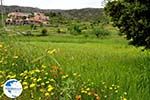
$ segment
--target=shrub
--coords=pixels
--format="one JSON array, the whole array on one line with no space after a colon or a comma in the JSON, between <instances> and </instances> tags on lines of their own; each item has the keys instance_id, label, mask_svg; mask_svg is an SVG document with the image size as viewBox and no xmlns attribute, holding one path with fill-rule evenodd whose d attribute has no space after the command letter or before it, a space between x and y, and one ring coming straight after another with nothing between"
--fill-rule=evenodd
<instances>
[{"instance_id":1,"label":"shrub","mask_svg":"<svg viewBox=\"0 0 150 100\"><path fill-rule=\"evenodd\" d=\"M74 27L73 27L75 32L80 33L81 33L81 30L79 25L74 25Z\"/></svg>"},{"instance_id":2,"label":"shrub","mask_svg":"<svg viewBox=\"0 0 150 100\"><path fill-rule=\"evenodd\" d=\"M92 34L94 34L97 38L107 36L111 33L110 32L102 28L95 28L92 30Z\"/></svg>"},{"instance_id":3,"label":"shrub","mask_svg":"<svg viewBox=\"0 0 150 100\"><path fill-rule=\"evenodd\" d=\"M57 29L57 33L62 33L63 34L67 32L63 29L59 28Z\"/></svg>"},{"instance_id":4,"label":"shrub","mask_svg":"<svg viewBox=\"0 0 150 100\"><path fill-rule=\"evenodd\" d=\"M43 36L47 36L48 34L48 33L47 29L42 29L41 34Z\"/></svg>"},{"instance_id":5,"label":"shrub","mask_svg":"<svg viewBox=\"0 0 150 100\"><path fill-rule=\"evenodd\" d=\"M82 30L81 31L80 25L76 24L72 25L68 28L68 31L71 32L69 33L74 35L81 34Z\"/></svg>"}]
</instances>

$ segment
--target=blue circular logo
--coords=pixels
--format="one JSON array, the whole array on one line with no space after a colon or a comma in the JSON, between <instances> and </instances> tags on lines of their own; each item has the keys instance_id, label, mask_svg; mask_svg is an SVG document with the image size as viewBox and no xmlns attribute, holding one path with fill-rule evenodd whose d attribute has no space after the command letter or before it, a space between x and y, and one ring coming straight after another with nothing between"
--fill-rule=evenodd
<instances>
[{"instance_id":1,"label":"blue circular logo","mask_svg":"<svg viewBox=\"0 0 150 100\"><path fill-rule=\"evenodd\" d=\"M22 91L22 86L20 82L15 79L11 79L7 81L6 81L3 88L4 93L7 97L11 98L15 98L21 95Z\"/></svg>"}]
</instances>

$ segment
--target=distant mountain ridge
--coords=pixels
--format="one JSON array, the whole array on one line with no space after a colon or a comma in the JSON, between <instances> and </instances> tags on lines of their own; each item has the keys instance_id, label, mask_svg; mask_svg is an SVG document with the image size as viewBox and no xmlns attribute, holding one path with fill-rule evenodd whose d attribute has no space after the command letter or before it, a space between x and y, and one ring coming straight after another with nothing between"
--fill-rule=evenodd
<instances>
[{"instance_id":1,"label":"distant mountain ridge","mask_svg":"<svg viewBox=\"0 0 150 100\"><path fill-rule=\"evenodd\" d=\"M4 13L7 13L16 11L30 13L36 12L51 13L51 12L56 13L61 13L61 15L62 15L69 18L84 20L91 20L99 18L102 14L103 12L103 8L89 8L77 9L65 10L55 9L57 10L49 9L42 9L30 7L13 6L12 6L3 6L4 10ZM1 5L0 8L1 10Z\"/></svg>"}]
</instances>

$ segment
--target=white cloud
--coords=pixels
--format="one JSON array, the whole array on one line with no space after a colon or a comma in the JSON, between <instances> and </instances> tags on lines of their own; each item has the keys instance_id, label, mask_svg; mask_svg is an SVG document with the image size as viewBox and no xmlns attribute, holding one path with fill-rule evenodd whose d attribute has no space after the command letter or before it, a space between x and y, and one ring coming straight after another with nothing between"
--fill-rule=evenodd
<instances>
[{"instance_id":1,"label":"white cloud","mask_svg":"<svg viewBox=\"0 0 150 100\"><path fill-rule=\"evenodd\" d=\"M4 0L4 5L16 5L25 6L36 7L44 9L72 9L77 8L75 9L84 8L90 7L94 8L98 8L102 7L102 4L103 0Z\"/></svg>"}]
</instances>

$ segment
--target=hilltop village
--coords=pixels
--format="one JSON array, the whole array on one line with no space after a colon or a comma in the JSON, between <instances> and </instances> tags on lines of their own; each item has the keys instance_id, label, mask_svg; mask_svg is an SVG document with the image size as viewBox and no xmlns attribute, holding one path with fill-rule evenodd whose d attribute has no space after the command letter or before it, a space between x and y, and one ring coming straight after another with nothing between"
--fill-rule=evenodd
<instances>
[{"instance_id":1,"label":"hilltop village","mask_svg":"<svg viewBox=\"0 0 150 100\"><path fill-rule=\"evenodd\" d=\"M32 13L28 13L16 12L12 12L8 14L6 19L5 22L6 25L18 25L33 24L42 24L47 25L49 21L49 17L44 15L44 13L38 13L40 12L36 13L38 12Z\"/></svg>"}]
</instances>

